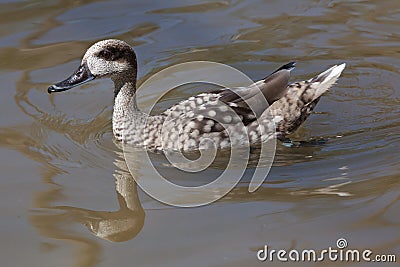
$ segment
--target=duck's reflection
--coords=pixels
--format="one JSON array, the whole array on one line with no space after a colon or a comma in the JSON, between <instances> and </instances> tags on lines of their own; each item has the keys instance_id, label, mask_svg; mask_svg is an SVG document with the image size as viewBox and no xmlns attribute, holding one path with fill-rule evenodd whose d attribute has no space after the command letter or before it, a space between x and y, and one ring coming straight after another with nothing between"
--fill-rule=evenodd
<instances>
[{"instance_id":1,"label":"duck's reflection","mask_svg":"<svg viewBox=\"0 0 400 267\"><path fill-rule=\"evenodd\" d=\"M116 172L114 175L116 182L116 190L119 207L118 211L99 211L68 206L56 206L55 209L63 210L71 215L69 217L73 218L76 222L86 226L93 234L100 238L114 242L121 242L129 240L135 237L141 230L144 224L145 214L138 197L137 186L134 179L126 169L125 161L120 160L116 160L116 164L121 170Z\"/></svg>"},{"instance_id":2,"label":"duck's reflection","mask_svg":"<svg viewBox=\"0 0 400 267\"><path fill-rule=\"evenodd\" d=\"M48 190L44 192L38 192L36 196L36 207L43 209L54 210L62 210L64 214L39 214L33 215L31 219L33 224L37 226L40 233L55 239L66 238L64 230L59 228L67 221L71 224L71 221L84 225L95 235L106 240L117 242L127 241L135 237L140 231L144 224L145 213L141 205L138 195L136 182L133 176L135 170L131 169L129 172L122 154L118 151L114 163L116 169L113 175L116 183L116 190L119 207L118 211L100 211L68 206L55 206L51 203L60 198L63 190ZM16 143L22 143L29 139L29 145L26 147L19 147L21 152L39 162L41 162L48 167L49 172L43 173L43 179L46 183L54 185L54 177L62 173L62 170L50 163L52 157L57 158L50 146L42 146L47 142L40 137L32 138L17 131L4 135L12 136ZM55 131L59 132L64 128L53 120L50 122L44 118L43 114L32 114L23 109L23 111ZM72 239L76 240L74 236L67 235ZM32 154L32 150L39 151Z\"/></svg>"}]
</instances>

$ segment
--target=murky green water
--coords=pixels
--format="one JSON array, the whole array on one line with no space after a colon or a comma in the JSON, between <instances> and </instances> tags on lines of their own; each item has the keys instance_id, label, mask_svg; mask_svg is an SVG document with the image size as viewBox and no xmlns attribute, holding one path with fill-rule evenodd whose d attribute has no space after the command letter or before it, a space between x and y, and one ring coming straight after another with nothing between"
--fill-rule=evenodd
<instances>
[{"instance_id":1,"label":"murky green water","mask_svg":"<svg viewBox=\"0 0 400 267\"><path fill-rule=\"evenodd\" d=\"M350 248L370 248L374 253L395 254L400 258L400 119L399 115L400 99L400 2L395 0L379 1L283 1L167 1L156 3L149 1L3 1L0 5L0 77L1 81L0 154L1 163L0 198L1 266L266 266L274 263L259 263L255 253L265 245L278 249L323 249L335 245L338 238L346 238ZM306 79L334 64L346 62L347 68L335 87L321 99L316 111L292 137L296 140L323 137L329 142L319 146L288 148L278 144L275 161L267 180L256 193L247 193L247 178L232 192L223 199L206 207L187 209L173 208L159 203L137 189L132 177L124 169L120 149L113 143L111 127L112 83L103 79L59 95L47 95L47 86L66 77L75 69L87 47L95 41L107 38L119 38L133 45L138 56L140 82L165 67L193 60L209 60L231 65L254 79L262 78L282 64L294 60L299 62L291 80ZM167 171L179 182L186 178L167 166ZM136 175L142 178L146 170L138 168ZM198 183L199 175L192 183ZM310 263L297 263L306 266Z\"/></svg>"}]
</instances>

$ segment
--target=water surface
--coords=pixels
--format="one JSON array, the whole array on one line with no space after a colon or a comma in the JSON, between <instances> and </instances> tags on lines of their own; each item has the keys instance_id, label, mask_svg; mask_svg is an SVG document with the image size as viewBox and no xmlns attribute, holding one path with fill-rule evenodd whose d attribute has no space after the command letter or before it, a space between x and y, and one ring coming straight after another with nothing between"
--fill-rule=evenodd
<instances>
[{"instance_id":1,"label":"water surface","mask_svg":"<svg viewBox=\"0 0 400 267\"><path fill-rule=\"evenodd\" d=\"M0 253L2 266L260 266L272 263L258 263L255 252L265 245L278 249L303 248L323 249L335 245L337 238L347 238L350 248L369 248L376 253L396 253L400 258L400 169L399 164L400 117L399 63L400 51L400 2L395 0L371 1L224 1L218 2L196 1L165 1L158 3L147 1L10 1L0 3L0 51L1 107L0 128L1 190ZM126 170L120 148L113 142L110 117L113 103L111 81L100 80L61 94L48 96L46 89L49 85L66 77L76 68L86 48L96 41L107 38L122 39L133 45L138 57L140 82L163 68L192 60L209 60L231 65L254 79L262 78L284 63L295 60L299 62L291 80L307 79L332 65L347 62L347 67L337 84L318 104L316 111L292 137L295 141L322 137L329 141L323 145L289 148L278 143L275 160L268 178L261 188L252 194L247 191L249 180L244 177L243 182L222 200L201 208L183 209L166 206L149 197L136 187L133 178ZM201 175L188 180L163 163L162 158L156 155L156 160L179 183L201 183ZM143 177L147 170L138 168L135 175Z\"/></svg>"}]
</instances>

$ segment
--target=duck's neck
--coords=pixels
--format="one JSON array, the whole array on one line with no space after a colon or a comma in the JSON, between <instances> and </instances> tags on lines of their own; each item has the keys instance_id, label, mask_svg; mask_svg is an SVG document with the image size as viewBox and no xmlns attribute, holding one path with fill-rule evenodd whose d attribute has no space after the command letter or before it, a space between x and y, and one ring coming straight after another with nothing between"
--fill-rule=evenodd
<instances>
[{"instance_id":1,"label":"duck's neck","mask_svg":"<svg viewBox=\"0 0 400 267\"><path fill-rule=\"evenodd\" d=\"M119 140L123 140L126 133L125 130L129 125L136 125L135 121L138 116L140 117L141 113L137 106L136 99L136 81L135 77L131 77L131 79L113 79L115 87L115 91L114 92L115 96L114 103L113 116L112 123L114 136Z\"/></svg>"},{"instance_id":2,"label":"duck's neck","mask_svg":"<svg viewBox=\"0 0 400 267\"><path fill-rule=\"evenodd\" d=\"M136 84L135 80L131 81L127 81L116 79L117 80L113 80L115 88L114 92L115 96L114 105L114 112L122 112L122 113L126 112L139 111L136 101ZM125 114L120 114L123 115Z\"/></svg>"}]
</instances>

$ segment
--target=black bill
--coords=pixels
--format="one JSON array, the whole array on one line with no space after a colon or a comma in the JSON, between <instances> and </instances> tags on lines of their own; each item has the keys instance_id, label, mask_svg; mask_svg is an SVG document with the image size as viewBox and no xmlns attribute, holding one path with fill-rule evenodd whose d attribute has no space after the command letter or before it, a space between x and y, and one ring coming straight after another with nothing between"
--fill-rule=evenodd
<instances>
[{"instance_id":1,"label":"black bill","mask_svg":"<svg viewBox=\"0 0 400 267\"><path fill-rule=\"evenodd\" d=\"M72 75L63 81L60 82L53 85L48 88L48 93L59 92L68 90L74 87L85 83L90 81L94 79L95 77L90 71L86 64L83 64Z\"/></svg>"}]
</instances>

